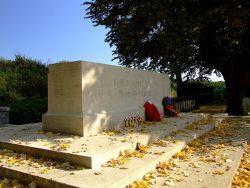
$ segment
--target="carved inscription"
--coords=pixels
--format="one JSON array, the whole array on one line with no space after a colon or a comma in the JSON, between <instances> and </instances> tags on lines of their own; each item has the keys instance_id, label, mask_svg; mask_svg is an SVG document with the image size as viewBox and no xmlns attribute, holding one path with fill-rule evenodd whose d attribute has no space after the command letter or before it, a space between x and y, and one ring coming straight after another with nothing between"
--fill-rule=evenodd
<instances>
[{"instance_id":1,"label":"carved inscription","mask_svg":"<svg viewBox=\"0 0 250 188\"><path fill-rule=\"evenodd\" d=\"M121 98L132 98L141 97L146 98L144 97L150 96L151 92L150 91L150 81L144 80L138 80L120 79L115 79L117 78L113 79L113 82L115 90L118 91Z\"/></svg>"}]
</instances>

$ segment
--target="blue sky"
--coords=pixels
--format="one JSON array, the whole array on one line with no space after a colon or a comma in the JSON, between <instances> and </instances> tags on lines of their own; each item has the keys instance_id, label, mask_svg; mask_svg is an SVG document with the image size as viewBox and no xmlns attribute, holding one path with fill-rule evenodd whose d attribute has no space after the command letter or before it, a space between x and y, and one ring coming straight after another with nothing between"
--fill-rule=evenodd
<instances>
[{"instance_id":1,"label":"blue sky","mask_svg":"<svg viewBox=\"0 0 250 188\"><path fill-rule=\"evenodd\" d=\"M84 0L5 0L1 0L0 3L0 57L7 59L13 59L15 54L20 54L35 59L40 60L45 63L54 63L63 60L73 61L74 60L84 60L109 64L117 64L117 62L112 62L112 50L109 46L109 44L104 42L106 31L104 27L94 27L90 20L85 18L85 7L81 6Z\"/></svg>"},{"instance_id":2,"label":"blue sky","mask_svg":"<svg viewBox=\"0 0 250 188\"><path fill-rule=\"evenodd\" d=\"M85 18L85 7L80 5L85 1L83 0L0 0L0 57L7 59L14 59L15 54L20 54L30 58L42 61L44 63L55 63L64 60L68 61L83 60L108 64L118 65L118 61L112 61L112 50L109 46L109 44L104 42L107 31L104 27L94 27L90 20ZM214 81L223 79L221 78L216 78L215 75L211 77Z\"/></svg>"}]
</instances>

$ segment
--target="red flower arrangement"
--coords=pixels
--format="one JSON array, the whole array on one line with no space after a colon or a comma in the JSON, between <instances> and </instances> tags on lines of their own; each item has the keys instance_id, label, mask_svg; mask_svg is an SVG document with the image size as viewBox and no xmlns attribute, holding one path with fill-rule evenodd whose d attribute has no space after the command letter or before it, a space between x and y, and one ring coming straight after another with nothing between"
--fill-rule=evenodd
<instances>
[{"instance_id":1,"label":"red flower arrangement","mask_svg":"<svg viewBox=\"0 0 250 188\"><path fill-rule=\"evenodd\" d=\"M161 121L160 113L159 112L155 105L148 102L145 102L144 106L145 110L146 120L149 121Z\"/></svg>"}]
</instances>

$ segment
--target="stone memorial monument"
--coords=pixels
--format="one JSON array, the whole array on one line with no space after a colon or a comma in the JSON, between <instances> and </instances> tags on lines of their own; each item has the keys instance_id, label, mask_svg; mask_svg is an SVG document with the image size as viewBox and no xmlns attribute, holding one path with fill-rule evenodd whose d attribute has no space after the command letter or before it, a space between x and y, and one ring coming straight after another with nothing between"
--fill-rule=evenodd
<instances>
[{"instance_id":1,"label":"stone memorial monument","mask_svg":"<svg viewBox=\"0 0 250 188\"><path fill-rule=\"evenodd\" d=\"M164 96L170 96L170 81L168 75L152 72L102 64L93 63L76 61L78 62L67 62L49 65L48 84L48 109L47 113L43 115L43 131L49 131L60 132L85 136L96 134L105 129L118 129L123 125L123 121L126 117L138 115L144 117L144 109L143 105L146 101L150 101L155 104L161 113L163 112L161 101Z\"/></svg>"}]
</instances>

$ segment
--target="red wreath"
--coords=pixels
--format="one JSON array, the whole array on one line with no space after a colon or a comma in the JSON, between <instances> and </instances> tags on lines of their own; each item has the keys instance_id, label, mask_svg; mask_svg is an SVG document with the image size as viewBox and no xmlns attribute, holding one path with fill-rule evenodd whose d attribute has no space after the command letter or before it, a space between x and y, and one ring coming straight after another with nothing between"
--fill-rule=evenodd
<instances>
[{"instance_id":1,"label":"red wreath","mask_svg":"<svg viewBox=\"0 0 250 188\"><path fill-rule=\"evenodd\" d=\"M161 119L160 114L155 105L148 102L145 102L144 106L145 110L146 120L151 121L161 121Z\"/></svg>"}]
</instances>

